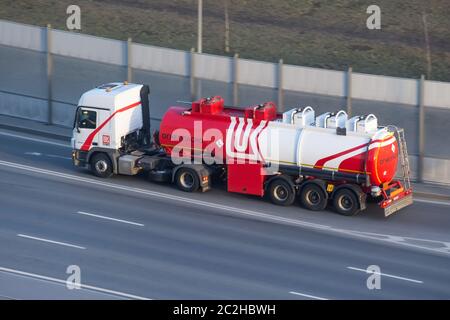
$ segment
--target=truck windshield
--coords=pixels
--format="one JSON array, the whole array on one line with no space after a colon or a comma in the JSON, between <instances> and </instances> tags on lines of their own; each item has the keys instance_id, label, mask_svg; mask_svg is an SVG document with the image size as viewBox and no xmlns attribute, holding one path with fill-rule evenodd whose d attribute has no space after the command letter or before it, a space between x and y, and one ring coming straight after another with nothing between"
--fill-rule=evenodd
<instances>
[{"instance_id":1,"label":"truck windshield","mask_svg":"<svg viewBox=\"0 0 450 320\"><path fill-rule=\"evenodd\" d=\"M81 108L79 108L77 114L77 124L78 128L85 129L95 129L96 127L97 113L96 111L88 110Z\"/></svg>"}]
</instances>

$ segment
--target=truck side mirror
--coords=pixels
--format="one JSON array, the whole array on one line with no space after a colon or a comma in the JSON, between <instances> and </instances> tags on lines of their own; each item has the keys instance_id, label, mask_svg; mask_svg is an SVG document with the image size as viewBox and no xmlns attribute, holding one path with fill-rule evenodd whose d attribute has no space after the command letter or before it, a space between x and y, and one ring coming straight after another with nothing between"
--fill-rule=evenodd
<instances>
[{"instance_id":1,"label":"truck side mirror","mask_svg":"<svg viewBox=\"0 0 450 320\"><path fill-rule=\"evenodd\" d=\"M75 127L78 133L80 133L81 132L79 128L79 122L80 108L77 108L75 115L74 123L74 127Z\"/></svg>"}]
</instances>

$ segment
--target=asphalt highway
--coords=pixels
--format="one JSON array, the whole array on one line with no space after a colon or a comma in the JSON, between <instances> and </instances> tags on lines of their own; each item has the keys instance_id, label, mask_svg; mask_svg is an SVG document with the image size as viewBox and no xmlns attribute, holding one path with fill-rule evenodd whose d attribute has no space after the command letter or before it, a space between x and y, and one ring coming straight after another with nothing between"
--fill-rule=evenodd
<instances>
[{"instance_id":1,"label":"asphalt highway","mask_svg":"<svg viewBox=\"0 0 450 320\"><path fill-rule=\"evenodd\" d=\"M0 136L0 299L40 298L45 299L112 299L377 299L450 299L450 203L422 199L387 219L374 207L356 217L342 217L329 210L313 213L297 205L287 208L274 206L264 199L227 193L220 185L206 193L186 194L169 185L150 183L144 176L132 177L119 176L104 180L96 178L86 170L73 168L70 158L71 148L64 142L2 130ZM65 282L69 275L66 271L69 266L79 266L81 273L81 289L68 289ZM369 276L365 269L372 265L380 266L381 288L369 290L366 283Z\"/></svg>"}]
</instances>

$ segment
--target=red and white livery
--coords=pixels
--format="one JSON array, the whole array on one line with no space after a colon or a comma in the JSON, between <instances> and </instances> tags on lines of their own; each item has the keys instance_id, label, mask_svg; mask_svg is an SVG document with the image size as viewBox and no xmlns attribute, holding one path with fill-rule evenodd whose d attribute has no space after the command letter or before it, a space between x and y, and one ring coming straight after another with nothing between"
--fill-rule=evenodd
<instances>
[{"instance_id":1,"label":"red and white livery","mask_svg":"<svg viewBox=\"0 0 450 320\"><path fill-rule=\"evenodd\" d=\"M330 202L338 212L345 215L353 215L366 208L366 197L374 198L388 215L412 203L412 194L409 182L409 168L403 131L391 126L380 126L375 115L348 117L345 111L329 112L317 116L312 107L294 108L279 114L273 102L243 108L225 107L223 99L218 96L200 99L187 106L177 106L168 108L163 117L157 134L151 144L147 86L116 83L100 87L81 98L73 139L75 165L90 165L96 175L101 175L100 169L110 166L107 176L114 173L131 174L147 171L151 180L175 182L182 191L210 190L212 178L219 176L226 181L228 191L269 197L276 205L291 205L297 197L305 207L312 210L323 210ZM89 114L82 116L84 111L107 109L107 105L115 107L107 111L89 132L81 134L80 127L90 127L89 123L80 122L89 118ZM92 150L92 141L97 141L96 152ZM404 181L394 179L398 172ZM102 149L111 150L101 155L100 144ZM103 101L86 103L95 98Z\"/></svg>"}]
</instances>

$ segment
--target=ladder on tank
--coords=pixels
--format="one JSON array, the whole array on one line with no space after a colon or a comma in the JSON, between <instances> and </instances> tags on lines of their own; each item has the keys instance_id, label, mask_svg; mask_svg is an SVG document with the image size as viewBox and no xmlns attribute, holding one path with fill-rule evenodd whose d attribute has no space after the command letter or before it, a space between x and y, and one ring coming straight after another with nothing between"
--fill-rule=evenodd
<instances>
[{"instance_id":1,"label":"ladder on tank","mask_svg":"<svg viewBox=\"0 0 450 320\"><path fill-rule=\"evenodd\" d=\"M410 174L410 168L408 155L406 142L404 129L393 126L388 126L389 131L395 134L398 142L401 171L404 188L407 190L411 189Z\"/></svg>"}]
</instances>

